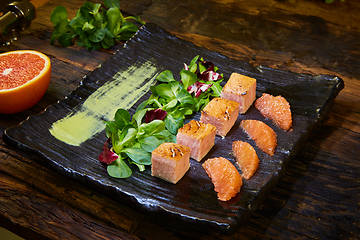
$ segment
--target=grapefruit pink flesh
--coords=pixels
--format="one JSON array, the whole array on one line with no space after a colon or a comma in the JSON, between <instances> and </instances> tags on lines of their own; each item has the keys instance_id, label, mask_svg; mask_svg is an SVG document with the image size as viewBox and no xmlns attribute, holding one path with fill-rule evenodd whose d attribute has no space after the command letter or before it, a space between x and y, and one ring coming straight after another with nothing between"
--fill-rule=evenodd
<instances>
[{"instance_id":1,"label":"grapefruit pink flesh","mask_svg":"<svg viewBox=\"0 0 360 240\"><path fill-rule=\"evenodd\" d=\"M233 197L240 191L242 184L242 180L240 175L238 171L234 165L228 160L222 157L212 158L205 161L202 165L214 185L214 188L217 193L219 200L224 201L230 200Z\"/></svg>"},{"instance_id":2,"label":"grapefruit pink flesh","mask_svg":"<svg viewBox=\"0 0 360 240\"><path fill-rule=\"evenodd\" d=\"M23 53L25 54L21 54L21 58L15 54L11 54L5 55L1 57L0 66L0 74L1 72L0 79L1 79L0 84L0 89L9 89L17 87L23 84L37 76L45 66L45 60L38 55L27 53Z\"/></svg>"},{"instance_id":3,"label":"grapefruit pink flesh","mask_svg":"<svg viewBox=\"0 0 360 240\"><path fill-rule=\"evenodd\" d=\"M232 145L233 154L235 155L237 162L237 163L240 168L242 172L242 177L243 177L248 180L252 177L257 170L259 166L259 159L254 149L249 143L241 141L234 141Z\"/></svg>"},{"instance_id":4,"label":"grapefruit pink flesh","mask_svg":"<svg viewBox=\"0 0 360 240\"><path fill-rule=\"evenodd\" d=\"M263 116L270 119L280 128L287 131L291 128L292 124L292 117L290 107L290 105L285 98L281 96L277 96L275 97L269 94L265 93L263 93L263 95L255 101L255 106L260 112Z\"/></svg>"},{"instance_id":5,"label":"grapefruit pink flesh","mask_svg":"<svg viewBox=\"0 0 360 240\"><path fill-rule=\"evenodd\" d=\"M273 156L275 152L275 149L277 145L277 136L273 129L263 122L258 120L242 120L240 124L241 128L249 135L249 137L253 139L258 147L263 151L271 156Z\"/></svg>"}]
</instances>

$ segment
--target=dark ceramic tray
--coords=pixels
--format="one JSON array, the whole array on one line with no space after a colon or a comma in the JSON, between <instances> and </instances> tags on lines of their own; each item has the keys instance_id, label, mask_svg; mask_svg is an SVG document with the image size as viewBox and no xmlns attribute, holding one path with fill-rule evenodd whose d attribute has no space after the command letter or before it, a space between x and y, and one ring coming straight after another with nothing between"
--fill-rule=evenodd
<instances>
[{"instance_id":1,"label":"dark ceramic tray","mask_svg":"<svg viewBox=\"0 0 360 240\"><path fill-rule=\"evenodd\" d=\"M181 219L183 224L199 228L213 227L223 230L231 230L254 210L279 177L286 164L304 143L307 137L326 114L332 101L343 87L343 81L337 77L324 75L314 76L277 70L260 66L255 68L247 63L234 60L177 38L153 24L148 24L141 29L125 46L100 67L84 78L80 87L65 99L47 108L43 113L31 117L18 126L5 130L4 141L20 148L33 151L41 155L47 165L68 176L104 191L119 200L166 218L177 220ZM248 140L255 148L260 159L260 166L256 174L249 180L244 182L241 192L227 203L219 201L210 180L198 162L191 160L191 167L187 174L175 186L152 176L149 167L143 172L134 171L132 177L125 179L115 179L108 176L104 168L97 159L105 140L104 131L98 133L78 146L69 145L53 137L49 132L53 123L67 116L72 116L84 111L100 122L110 118L105 106L99 108L99 102L92 101L97 107L95 113L86 110L89 104L86 99L100 88L114 81L114 75L119 76L117 86L126 83L132 90L128 93L120 94L116 98L119 103L127 101L129 96L142 96L140 88L148 89L147 83L159 72L168 69L176 73L180 71L184 63L188 63L195 55L199 55L217 65L227 80L232 72L236 72L257 78L257 96L264 92L285 97L290 103L293 116L293 130L285 132L276 127L272 122L263 118L255 108L251 107L247 113L239 117L234 127L225 139L216 138L216 144L207 157L223 156L234 162L234 157L230 154L232 140ZM266 155L257 148L252 140L248 139L238 126L242 119L260 119L272 127L278 135L278 146L273 157ZM131 111L144 99L148 97L148 92L139 99L128 102L126 106L132 106ZM198 119L199 115L192 117ZM141 74L137 72L141 68Z\"/></svg>"}]
</instances>

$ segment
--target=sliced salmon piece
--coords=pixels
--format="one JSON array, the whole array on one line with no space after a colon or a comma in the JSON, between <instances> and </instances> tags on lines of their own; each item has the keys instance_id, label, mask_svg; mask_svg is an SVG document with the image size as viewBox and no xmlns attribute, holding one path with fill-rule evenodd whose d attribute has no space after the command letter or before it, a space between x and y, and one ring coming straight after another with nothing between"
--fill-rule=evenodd
<instances>
[{"instance_id":1,"label":"sliced salmon piece","mask_svg":"<svg viewBox=\"0 0 360 240\"><path fill-rule=\"evenodd\" d=\"M236 73L232 73L228 81L223 88L221 93L221 97L227 99L235 101L239 103L239 113L244 114L253 103L256 97L256 79L240 74Z\"/></svg>"},{"instance_id":2,"label":"sliced salmon piece","mask_svg":"<svg viewBox=\"0 0 360 240\"><path fill-rule=\"evenodd\" d=\"M190 166L190 149L189 147L174 143L163 143L157 147L152 153L152 161L151 172L152 176L158 177L171 183L176 184L185 174L188 170Z\"/></svg>"},{"instance_id":3,"label":"sliced salmon piece","mask_svg":"<svg viewBox=\"0 0 360 240\"><path fill-rule=\"evenodd\" d=\"M242 120L240 124L241 128L249 135L249 137L253 139L258 147L263 151L271 156L273 156L277 145L277 136L273 129L263 122L258 120Z\"/></svg>"},{"instance_id":4,"label":"sliced salmon piece","mask_svg":"<svg viewBox=\"0 0 360 240\"><path fill-rule=\"evenodd\" d=\"M259 159L254 149L249 143L241 141L234 141L232 145L232 149L237 161L238 166L239 166L242 171L242 177L243 177L248 180L252 177L257 170L259 166Z\"/></svg>"},{"instance_id":5,"label":"sliced salmon piece","mask_svg":"<svg viewBox=\"0 0 360 240\"><path fill-rule=\"evenodd\" d=\"M239 112L239 103L231 100L220 98L213 98L205 107L201 113L200 121L204 123L208 123L214 125L216 128L216 134L224 137L230 130L234 124L237 119Z\"/></svg>"},{"instance_id":6,"label":"sliced salmon piece","mask_svg":"<svg viewBox=\"0 0 360 240\"><path fill-rule=\"evenodd\" d=\"M269 94L265 93L263 93L261 97L256 100L255 105L255 106L260 112L263 116L270 119L280 128L287 131L291 128L292 124L292 117L291 112L290 105L285 98L281 96L277 96L275 97Z\"/></svg>"},{"instance_id":7,"label":"sliced salmon piece","mask_svg":"<svg viewBox=\"0 0 360 240\"><path fill-rule=\"evenodd\" d=\"M242 184L242 180L241 176L235 166L228 160L222 157L212 158L205 161L202 165L214 185L214 188L217 193L218 197L221 201L226 201L230 199L235 196L240 191Z\"/></svg>"},{"instance_id":8,"label":"sliced salmon piece","mask_svg":"<svg viewBox=\"0 0 360 240\"><path fill-rule=\"evenodd\" d=\"M194 159L200 162L205 155L211 150L215 143L216 127L211 124L202 123L201 121L192 120L181 128L178 131L176 139L178 144L181 144L190 147L191 151L190 156Z\"/></svg>"}]
</instances>

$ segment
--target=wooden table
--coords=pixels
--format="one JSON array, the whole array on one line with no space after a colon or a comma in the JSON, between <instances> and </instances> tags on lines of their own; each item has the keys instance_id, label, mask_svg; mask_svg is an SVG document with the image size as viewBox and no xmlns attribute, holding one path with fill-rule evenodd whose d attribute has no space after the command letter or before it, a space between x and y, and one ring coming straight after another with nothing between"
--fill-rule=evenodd
<instances>
[{"instance_id":1,"label":"wooden table","mask_svg":"<svg viewBox=\"0 0 360 240\"><path fill-rule=\"evenodd\" d=\"M294 0L254 0L250 1L230 0L165 1L155 0L121 0L121 7L126 12L141 16L144 20L157 24L181 38L236 59L302 73L321 74L333 74L343 78L346 87L335 100L330 114L321 127L314 132L300 154L290 162L288 169L258 211L252 215L248 222L229 235L216 232L202 233L178 232L126 204L122 204L99 192L61 175L47 168L35 157L8 146L0 138L0 225L28 239L185 239L191 238L206 239L355 239L360 236L360 54L360 1L349 1L326 4L322 1ZM52 27L49 18L52 9L61 4L67 8L72 17L83 1L40 0L35 2L38 7L37 16L30 28L23 33L21 39L9 47L1 47L1 51L20 49L33 49L41 51L50 56L53 68L50 87L43 99L32 109L13 115L0 115L0 133L26 119L28 115L39 113L47 106L63 98L77 87L83 76L110 57L113 51L88 51L79 47L62 48L50 45Z\"/></svg>"}]
</instances>

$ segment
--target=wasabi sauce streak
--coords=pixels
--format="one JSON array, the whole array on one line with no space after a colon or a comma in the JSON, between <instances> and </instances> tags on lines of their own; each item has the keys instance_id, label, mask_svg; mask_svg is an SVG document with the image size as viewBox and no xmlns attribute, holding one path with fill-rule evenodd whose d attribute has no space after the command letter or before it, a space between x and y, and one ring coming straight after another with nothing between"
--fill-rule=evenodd
<instances>
[{"instance_id":1,"label":"wasabi sauce streak","mask_svg":"<svg viewBox=\"0 0 360 240\"><path fill-rule=\"evenodd\" d=\"M73 146L78 146L92 137L96 134L104 130L105 126L103 120L108 120L112 119L117 109L122 108L127 110L131 108L145 93L149 91L150 87L156 80L155 80L157 69L152 63L148 61L139 66L135 64L129 67L127 70L116 73L113 77L113 81L106 83L87 98L83 104L75 107L73 111L63 118L53 123L49 130L52 135L59 140Z\"/></svg>"}]
</instances>

